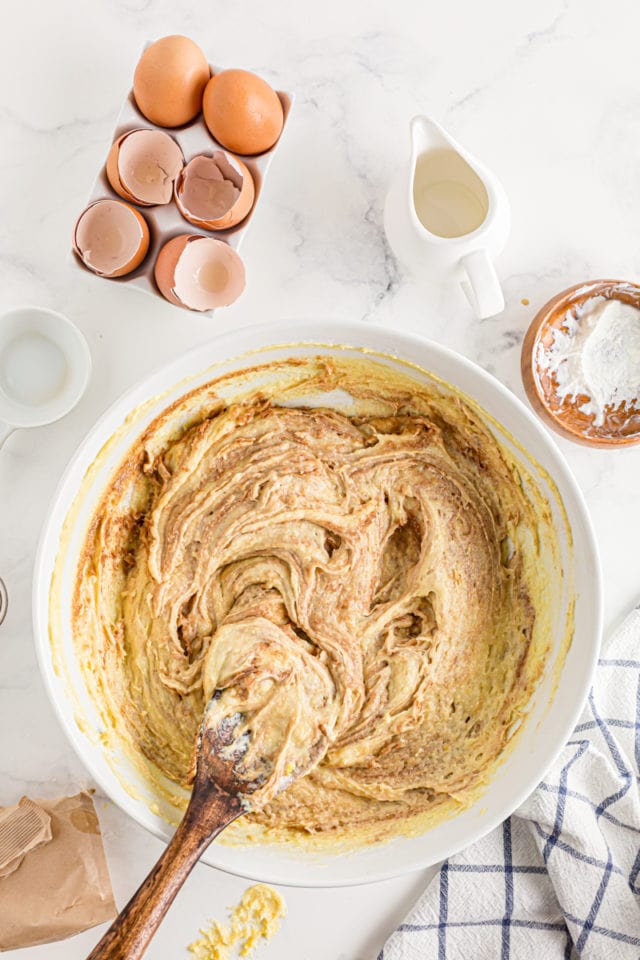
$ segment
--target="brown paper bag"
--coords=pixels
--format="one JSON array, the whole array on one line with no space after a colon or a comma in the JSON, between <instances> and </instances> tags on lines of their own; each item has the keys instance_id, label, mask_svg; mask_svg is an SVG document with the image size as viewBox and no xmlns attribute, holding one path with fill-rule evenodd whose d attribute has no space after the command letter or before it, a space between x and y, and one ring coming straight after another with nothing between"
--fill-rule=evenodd
<instances>
[{"instance_id":1,"label":"brown paper bag","mask_svg":"<svg viewBox=\"0 0 640 960\"><path fill-rule=\"evenodd\" d=\"M113 918L116 911L97 815L91 798L85 791L73 796L50 801L22 799L15 807L0 809L0 875L0 917L0 951L62 939Z\"/></svg>"},{"instance_id":2,"label":"brown paper bag","mask_svg":"<svg viewBox=\"0 0 640 960\"><path fill-rule=\"evenodd\" d=\"M0 878L7 876L18 868L27 853L52 839L51 826L51 818L45 810L24 796L17 805L0 810Z\"/></svg>"}]
</instances>

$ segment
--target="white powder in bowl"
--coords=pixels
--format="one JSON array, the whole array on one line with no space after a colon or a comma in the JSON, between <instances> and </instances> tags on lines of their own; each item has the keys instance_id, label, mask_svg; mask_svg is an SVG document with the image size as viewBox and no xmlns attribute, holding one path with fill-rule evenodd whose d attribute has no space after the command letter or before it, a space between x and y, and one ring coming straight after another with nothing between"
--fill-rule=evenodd
<instances>
[{"instance_id":1,"label":"white powder in bowl","mask_svg":"<svg viewBox=\"0 0 640 960\"><path fill-rule=\"evenodd\" d=\"M567 312L562 327L554 330L552 343L546 346L541 342L537 344L534 369L555 377L557 398L562 401L567 398L574 400L581 395L589 398L579 406L585 414L592 415L595 426L603 426L606 412L624 404L637 407L640 403L640 310L620 300L597 296L587 300L576 310Z\"/></svg>"}]
</instances>

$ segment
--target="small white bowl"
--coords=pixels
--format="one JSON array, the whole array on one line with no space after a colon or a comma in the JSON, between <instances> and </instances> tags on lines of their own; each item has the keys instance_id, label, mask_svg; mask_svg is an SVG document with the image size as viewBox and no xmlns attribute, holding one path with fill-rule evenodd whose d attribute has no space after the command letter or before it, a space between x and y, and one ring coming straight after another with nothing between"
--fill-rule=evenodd
<instances>
[{"instance_id":1,"label":"small white bowl","mask_svg":"<svg viewBox=\"0 0 640 960\"><path fill-rule=\"evenodd\" d=\"M85 392L91 374L91 354L84 336L70 320L58 312L42 307L25 306L13 309L0 317L0 446L15 429L41 426L55 421L66 415L77 403Z\"/></svg>"}]
</instances>

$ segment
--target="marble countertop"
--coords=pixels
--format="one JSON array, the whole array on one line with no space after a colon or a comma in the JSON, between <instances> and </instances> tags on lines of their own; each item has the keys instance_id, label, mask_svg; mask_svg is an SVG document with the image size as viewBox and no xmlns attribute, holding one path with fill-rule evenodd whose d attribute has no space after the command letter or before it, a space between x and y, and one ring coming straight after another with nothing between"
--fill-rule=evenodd
<instances>
[{"instance_id":1,"label":"marble countertop","mask_svg":"<svg viewBox=\"0 0 640 960\"><path fill-rule=\"evenodd\" d=\"M637 79L637 37L640 9L632 0L611 0L606 9L596 0L544 0L522 5L500 0L446 4L413 0L326 0L321 4L243 2L211 5L193 0L94 0L90 2L22 0L3 14L0 63L0 263L2 282L0 309L29 302L66 312L85 332L94 358L94 374L86 397L71 415L51 427L14 434L0 453L0 572L10 592L9 614L0 629L0 804L15 802L22 793L45 797L92 785L54 717L37 670L32 639L30 599L34 551L49 500L66 461L99 414L129 385L179 352L236 326L296 316L355 318L423 334L465 354L523 397L519 368L520 340L539 305L572 282L599 277L637 278L637 235L640 210L640 96ZM144 40L174 32L188 33L220 64L249 67L297 95L295 110L243 249L250 283L239 303L211 318L194 316L134 290L72 271L66 262L71 227L104 158L119 107ZM513 223L509 244L497 263L507 307L501 315L479 323L458 288L428 286L401 273L386 245L381 224L382 204L389 179L408 153L408 120L419 112L430 113L501 178L511 200ZM279 936L258 954L268 960L374 960L383 942L424 886L426 874L420 873L366 888L285 891L290 913ZM619 619L640 593L638 562L640 448L605 453L558 441L584 492L594 521L603 561L607 626ZM198 865L148 953L149 958L182 957L201 924L238 900L247 882ZM117 901L124 903L163 847L98 793L97 800ZM23 960L81 960L99 937L96 929L64 943L21 951Z\"/></svg>"}]
</instances>

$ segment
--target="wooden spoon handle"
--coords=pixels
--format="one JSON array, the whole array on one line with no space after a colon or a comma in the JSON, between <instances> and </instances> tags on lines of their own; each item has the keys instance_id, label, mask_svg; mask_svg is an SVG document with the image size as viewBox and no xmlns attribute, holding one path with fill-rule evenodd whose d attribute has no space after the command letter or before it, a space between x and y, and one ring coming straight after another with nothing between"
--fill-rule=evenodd
<instances>
[{"instance_id":1,"label":"wooden spoon handle","mask_svg":"<svg viewBox=\"0 0 640 960\"><path fill-rule=\"evenodd\" d=\"M217 834L243 812L237 798L222 794L206 805L194 794L183 819L166 849L141 885L86 960L138 960L142 956L171 904L202 853Z\"/></svg>"}]
</instances>

